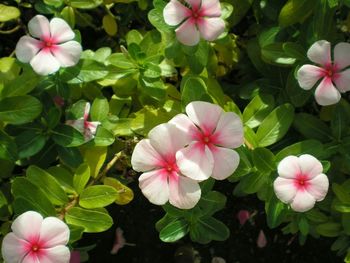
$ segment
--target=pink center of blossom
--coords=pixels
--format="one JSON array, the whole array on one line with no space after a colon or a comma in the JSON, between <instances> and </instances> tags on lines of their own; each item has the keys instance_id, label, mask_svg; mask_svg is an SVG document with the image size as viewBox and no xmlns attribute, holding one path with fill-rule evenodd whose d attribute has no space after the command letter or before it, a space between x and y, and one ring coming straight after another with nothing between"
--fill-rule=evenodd
<instances>
[{"instance_id":1,"label":"pink center of blossom","mask_svg":"<svg viewBox=\"0 0 350 263\"><path fill-rule=\"evenodd\" d=\"M338 68L335 64L330 64L328 65L327 65L322 69L321 74L322 77L327 77L331 79L333 79L337 76Z\"/></svg>"},{"instance_id":2,"label":"pink center of blossom","mask_svg":"<svg viewBox=\"0 0 350 263\"><path fill-rule=\"evenodd\" d=\"M40 250L39 245L35 244L33 245L31 250L33 251L31 252L38 252L39 248Z\"/></svg>"},{"instance_id":3,"label":"pink center of blossom","mask_svg":"<svg viewBox=\"0 0 350 263\"><path fill-rule=\"evenodd\" d=\"M169 162L167 163L166 163L164 167L168 173L176 172L180 171L179 170L175 162L173 163Z\"/></svg>"},{"instance_id":4,"label":"pink center of blossom","mask_svg":"<svg viewBox=\"0 0 350 263\"><path fill-rule=\"evenodd\" d=\"M298 174L300 175L297 175L294 181L294 185L296 186L298 190L304 190L308 188L309 184L309 178L308 176L303 174Z\"/></svg>"},{"instance_id":5,"label":"pink center of blossom","mask_svg":"<svg viewBox=\"0 0 350 263\"><path fill-rule=\"evenodd\" d=\"M40 41L39 48L42 49L46 50L47 51L52 51L56 49L57 47L57 42L54 38L48 37L43 37Z\"/></svg>"}]
</instances>

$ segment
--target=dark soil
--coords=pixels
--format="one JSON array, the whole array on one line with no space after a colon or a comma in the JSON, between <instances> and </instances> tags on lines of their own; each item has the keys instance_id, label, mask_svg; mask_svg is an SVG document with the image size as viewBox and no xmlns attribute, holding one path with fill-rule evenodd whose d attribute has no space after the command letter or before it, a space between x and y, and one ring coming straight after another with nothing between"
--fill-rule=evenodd
<instances>
[{"instance_id":1,"label":"dark soil","mask_svg":"<svg viewBox=\"0 0 350 263\"><path fill-rule=\"evenodd\" d=\"M149 203L143 196L134 182L132 186L135 192L135 199L127 206L113 206L110 212L116 222L112 229L101 234L85 236L81 245L90 245L97 242L97 246L89 252L90 256L89 262L145 263L195 263L210 263L213 256L222 257L228 263L257 263L261 262L278 263L337 263L343 262L342 258L335 255L330 249L333 239L314 239L310 237L304 246L300 246L297 237L282 234L280 229L271 230L267 227L264 212L259 212L249 221L241 227L236 217L237 212L242 209L250 211L264 211L262 202L251 196L239 199L232 196L233 185L226 182L224 187L228 189L226 194L228 199L226 208L215 216L224 222L229 228L231 232L230 238L224 242L212 242L206 245L195 244L187 237L175 243L171 244L161 242L154 226L164 213L162 209ZM124 232L124 236L128 243L132 243L136 246L126 246L119 251L117 255L110 254L114 238L116 226L122 228ZM257 237L261 228L265 233L268 242L265 248L258 248L256 244ZM193 254L197 255L197 261L193 261Z\"/></svg>"}]
</instances>

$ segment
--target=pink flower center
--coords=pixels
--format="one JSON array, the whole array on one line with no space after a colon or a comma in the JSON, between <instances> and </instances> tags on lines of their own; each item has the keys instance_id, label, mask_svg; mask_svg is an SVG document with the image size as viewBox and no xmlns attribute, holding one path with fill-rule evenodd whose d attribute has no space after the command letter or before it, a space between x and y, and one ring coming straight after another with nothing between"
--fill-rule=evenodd
<instances>
[{"instance_id":1,"label":"pink flower center","mask_svg":"<svg viewBox=\"0 0 350 263\"><path fill-rule=\"evenodd\" d=\"M298 190L306 190L308 187L310 183L309 182L310 178L306 175L302 174L298 174L294 180L294 185L296 186Z\"/></svg>"},{"instance_id":2,"label":"pink flower center","mask_svg":"<svg viewBox=\"0 0 350 263\"><path fill-rule=\"evenodd\" d=\"M40 248L38 244L34 244L31 249L33 253L34 252L38 252Z\"/></svg>"},{"instance_id":3,"label":"pink flower center","mask_svg":"<svg viewBox=\"0 0 350 263\"><path fill-rule=\"evenodd\" d=\"M43 37L40 41L39 48L42 49L46 50L47 51L51 51L56 49L57 47L57 42L54 38L48 37Z\"/></svg>"},{"instance_id":4,"label":"pink flower center","mask_svg":"<svg viewBox=\"0 0 350 263\"><path fill-rule=\"evenodd\" d=\"M335 64L328 64L330 65L326 65L323 69L321 73L322 77L327 77L331 79L333 79L337 76L338 68Z\"/></svg>"},{"instance_id":5,"label":"pink flower center","mask_svg":"<svg viewBox=\"0 0 350 263\"><path fill-rule=\"evenodd\" d=\"M169 163L166 163L164 167L168 173L176 172L180 171L179 170L175 162L173 163L167 162Z\"/></svg>"}]
</instances>

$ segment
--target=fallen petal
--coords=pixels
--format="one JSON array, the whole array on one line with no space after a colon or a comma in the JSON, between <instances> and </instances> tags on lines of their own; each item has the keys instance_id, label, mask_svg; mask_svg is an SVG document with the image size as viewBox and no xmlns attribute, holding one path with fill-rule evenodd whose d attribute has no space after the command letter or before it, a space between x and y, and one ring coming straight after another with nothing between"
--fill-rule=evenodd
<instances>
[{"instance_id":1,"label":"fallen petal","mask_svg":"<svg viewBox=\"0 0 350 263\"><path fill-rule=\"evenodd\" d=\"M264 230L260 230L257 240L257 247L262 248L264 248L267 244L267 240L265 235L263 231Z\"/></svg>"}]
</instances>

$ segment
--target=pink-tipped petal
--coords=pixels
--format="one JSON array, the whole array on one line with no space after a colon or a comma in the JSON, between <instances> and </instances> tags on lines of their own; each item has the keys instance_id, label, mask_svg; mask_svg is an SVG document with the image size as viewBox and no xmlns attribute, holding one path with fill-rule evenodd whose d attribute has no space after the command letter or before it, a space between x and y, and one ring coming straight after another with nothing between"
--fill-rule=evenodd
<instances>
[{"instance_id":1,"label":"pink-tipped petal","mask_svg":"<svg viewBox=\"0 0 350 263\"><path fill-rule=\"evenodd\" d=\"M316 200L317 201L322 201L325 197L327 194L329 186L329 182L328 177L324 174L320 174L315 177L312 180L308 181L309 185L308 184L307 190Z\"/></svg>"},{"instance_id":2,"label":"pink-tipped petal","mask_svg":"<svg viewBox=\"0 0 350 263\"><path fill-rule=\"evenodd\" d=\"M193 142L187 147L180 150L176 153L176 158L177 164L182 174L192 179L200 181L208 179L212 174L214 166L214 159L211 152L208 147L200 142Z\"/></svg>"},{"instance_id":3,"label":"pink-tipped petal","mask_svg":"<svg viewBox=\"0 0 350 263\"><path fill-rule=\"evenodd\" d=\"M28 24L28 28L29 32L33 37L38 38L43 40L46 39L50 39L51 35L50 30L50 25L48 20L45 16L39 15L37 15L31 19Z\"/></svg>"},{"instance_id":4,"label":"pink-tipped petal","mask_svg":"<svg viewBox=\"0 0 350 263\"><path fill-rule=\"evenodd\" d=\"M204 18L198 19L197 24L202 37L206 40L209 41L213 41L217 39L225 30L225 23L223 19L214 17L212 18Z\"/></svg>"},{"instance_id":5,"label":"pink-tipped petal","mask_svg":"<svg viewBox=\"0 0 350 263\"><path fill-rule=\"evenodd\" d=\"M69 263L70 261L70 252L67 246L59 245L58 246L52 247L46 249L42 249L39 254L40 255L39 257L40 263Z\"/></svg>"},{"instance_id":6,"label":"pink-tipped petal","mask_svg":"<svg viewBox=\"0 0 350 263\"><path fill-rule=\"evenodd\" d=\"M277 178L274 182L273 187L274 185L274 191L278 199L287 204L291 203L295 196L297 192L297 187L295 187L294 182L294 180L290 179L283 178L281 177L277 177Z\"/></svg>"},{"instance_id":7,"label":"pink-tipped petal","mask_svg":"<svg viewBox=\"0 0 350 263\"><path fill-rule=\"evenodd\" d=\"M183 176L178 176L173 174L169 179L169 201L172 205L181 209L190 209L194 207L198 202L200 200L201 192L198 182Z\"/></svg>"},{"instance_id":8,"label":"pink-tipped petal","mask_svg":"<svg viewBox=\"0 0 350 263\"><path fill-rule=\"evenodd\" d=\"M79 132L84 133L84 128L85 122L83 118L79 118L81 119L73 120L68 120L67 119L66 124L73 127L79 131Z\"/></svg>"},{"instance_id":9,"label":"pink-tipped petal","mask_svg":"<svg viewBox=\"0 0 350 263\"><path fill-rule=\"evenodd\" d=\"M97 127L102 123L98 122L86 122L87 129L89 130L92 135L95 135L96 133Z\"/></svg>"},{"instance_id":10,"label":"pink-tipped petal","mask_svg":"<svg viewBox=\"0 0 350 263\"><path fill-rule=\"evenodd\" d=\"M220 1L218 0L202 0L201 9L201 13L200 11L201 16L216 17L220 17L221 15L221 8Z\"/></svg>"},{"instance_id":11,"label":"pink-tipped petal","mask_svg":"<svg viewBox=\"0 0 350 263\"><path fill-rule=\"evenodd\" d=\"M132 166L135 171L144 172L152 170L156 168L160 168L164 162L163 158L158 153L151 144L149 139L142 139L136 146L134 150L131 158L131 162Z\"/></svg>"},{"instance_id":12,"label":"pink-tipped petal","mask_svg":"<svg viewBox=\"0 0 350 263\"><path fill-rule=\"evenodd\" d=\"M335 74L333 80L337 88L340 92L344 93L348 91L350 91L350 69L347 69L343 71Z\"/></svg>"},{"instance_id":13,"label":"pink-tipped petal","mask_svg":"<svg viewBox=\"0 0 350 263\"><path fill-rule=\"evenodd\" d=\"M185 0L189 5L190 3L191 8L194 10L198 10L200 8L201 2L203 0Z\"/></svg>"},{"instance_id":14,"label":"pink-tipped petal","mask_svg":"<svg viewBox=\"0 0 350 263\"><path fill-rule=\"evenodd\" d=\"M65 245L69 242L70 231L68 227L64 222L59 219L55 217L48 217L43 220L40 232L40 242L42 242L44 247L52 247L60 245Z\"/></svg>"},{"instance_id":15,"label":"pink-tipped petal","mask_svg":"<svg viewBox=\"0 0 350 263\"><path fill-rule=\"evenodd\" d=\"M331 63L331 55L330 46L331 46L329 42L324 40L320 40L320 41L315 42L309 49L307 53L308 58L313 62L314 62L323 66L329 66Z\"/></svg>"},{"instance_id":16,"label":"pink-tipped petal","mask_svg":"<svg viewBox=\"0 0 350 263\"><path fill-rule=\"evenodd\" d=\"M139 186L142 192L147 199L152 203L158 205L163 205L168 201L169 197L169 189L167 177L167 173L168 172L163 169L159 169L161 170L150 171L152 172L143 173L139 178Z\"/></svg>"},{"instance_id":17,"label":"pink-tipped petal","mask_svg":"<svg viewBox=\"0 0 350 263\"><path fill-rule=\"evenodd\" d=\"M81 56L82 51L82 47L81 46L78 42L74 41L70 41L65 43L55 46L57 47L51 51L60 64L61 67L68 67L76 65L79 61Z\"/></svg>"},{"instance_id":18,"label":"pink-tipped petal","mask_svg":"<svg viewBox=\"0 0 350 263\"><path fill-rule=\"evenodd\" d=\"M75 34L66 21L60 18L53 18L50 22L50 26L51 36L55 43L60 43L72 40L75 36Z\"/></svg>"},{"instance_id":19,"label":"pink-tipped petal","mask_svg":"<svg viewBox=\"0 0 350 263\"><path fill-rule=\"evenodd\" d=\"M299 212L305 212L313 208L315 204L315 199L311 194L306 191L298 191L292 203L291 202L291 207L294 211Z\"/></svg>"},{"instance_id":20,"label":"pink-tipped petal","mask_svg":"<svg viewBox=\"0 0 350 263\"><path fill-rule=\"evenodd\" d=\"M42 263L38 256L37 257L37 253L35 253L29 252L23 259L21 262L22 263ZM48 263L54 263L52 262L45 262Z\"/></svg>"},{"instance_id":21,"label":"pink-tipped petal","mask_svg":"<svg viewBox=\"0 0 350 263\"><path fill-rule=\"evenodd\" d=\"M339 92L334 86L330 78L325 77L321 82L316 89L315 94L315 98L318 104L324 106L331 105L335 104L339 102L341 98L341 96Z\"/></svg>"},{"instance_id":22,"label":"pink-tipped petal","mask_svg":"<svg viewBox=\"0 0 350 263\"><path fill-rule=\"evenodd\" d=\"M164 160L171 162L175 162L175 155L178 150L184 147L187 143L186 137L181 130L180 130L173 124L169 123L165 123L157 126L152 129L149 133L149 138L151 144L158 153L162 156Z\"/></svg>"},{"instance_id":23,"label":"pink-tipped petal","mask_svg":"<svg viewBox=\"0 0 350 263\"><path fill-rule=\"evenodd\" d=\"M207 135L211 134L217 126L219 120L223 111L221 107L217 105L211 103L199 101L189 103L186 107L186 112L189 118Z\"/></svg>"},{"instance_id":24,"label":"pink-tipped petal","mask_svg":"<svg viewBox=\"0 0 350 263\"><path fill-rule=\"evenodd\" d=\"M30 63L36 73L40 75L48 75L53 73L59 70L60 66L60 65L57 59L52 55L50 51L44 49L34 56Z\"/></svg>"},{"instance_id":25,"label":"pink-tipped petal","mask_svg":"<svg viewBox=\"0 0 350 263\"><path fill-rule=\"evenodd\" d=\"M281 177L289 179L293 179L298 175L296 174L300 174L299 160L298 157L294 156L286 156L278 165L278 173Z\"/></svg>"},{"instance_id":26,"label":"pink-tipped petal","mask_svg":"<svg viewBox=\"0 0 350 263\"><path fill-rule=\"evenodd\" d=\"M189 144L192 140L196 139L199 132L198 128L194 125L194 123L190 120L188 116L184 114L178 114L172 118L169 122L170 123L176 125L176 127L182 131L186 140L186 144Z\"/></svg>"},{"instance_id":27,"label":"pink-tipped petal","mask_svg":"<svg viewBox=\"0 0 350 263\"><path fill-rule=\"evenodd\" d=\"M84 121L87 121L89 117L89 114L91 106L90 103L87 102L85 105L84 110L83 117Z\"/></svg>"},{"instance_id":28,"label":"pink-tipped petal","mask_svg":"<svg viewBox=\"0 0 350 263\"><path fill-rule=\"evenodd\" d=\"M8 263L19 263L28 252L26 248L30 246L31 245L22 239L18 238L13 232L7 234L4 238L2 242L2 246L1 251L3 259Z\"/></svg>"},{"instance_id":29,"label":"pink-tipped petal","mask_svg":"<svg viewBox=\"0 0 350 263\"><path fill-rule=\"evenodd\" d=\"M237 152L231 149L213 146L213 147L209 148L211 149L214 160L214 166L212 175L211 175L214 179L219 180L223 180L230 176L236 169L238 166L240 158Z\"/></svg>"},{"instance_id":30,"label":"pink-tipped petal","mask_svg":"<svg viewBox=\"0 0 350 263\"><path fill-rule=\"evenodd\" d=\"M221 115L215 131L213 135L213 142L214 144L229 148L236 148L242 145L244 141L243 129L243 125L241 120L239 116L232 112L226 112Z\"/></svg>"},{"instance_id":31,"label":"pink-tipped petal","mask_svg":"<svg viewBox=\"0 0 350 263\"><path fill-rule=\"evenodd\" d=\"M178 41L185 45L190 46L194 46L198 44L200 40L200 34L195 25L195 23L191 18L189 19L188 19L183 23L175 30Z\"/></svg>"},{"instance_id":32,"label":"pink-tipped petal","mask_svg":"<svg viewBox=\"0 0 350 263\"><path fill-rule=\"evenodd\" d=\"M27 36L22 36L18 42L16 46L15 52L18 59L20 61L24 63L27 63L39 52L40 48L41 42L31 37Z\"/></svg>"},{"instance_id":33,"label":"pink-tipped petal","mask_svg":"<svg viewBox=\"0 0 350 263\"><path fill-rule=\"evenodd\" d=\"M177 0L171 0L165 7L163 11L164 20L168 25L175 26L179 24L191 15L192 11L182 4Z\"/></svg>"},{"instance_id":34,"label":"pink-tipped petal","mask_svg":"<svg viewBox=\"0 0 350 263\"><path fill-rule=\"evenodd\" d=\"M302 154L304 155L299 156L299 165L301 172L305 177L306 175L308 179L311 179L318 175L322 173L323 169L323 167L320 161L313 156L308 154Z\"/></svg>"},{"instance_id":35,"label":"pink-tipped petal","mask_svg":"<svg viewBox=\"0 0 350 263\"><path fill-rule=\"evenodd\" d=\"M38 213L34 211L27 211L16 218L12 224L11 228L15 235L19 238L29 241L39 238L39 235L43 220L43 217ZM27 226L30 224L30 227Z\"/></svg>"},{"instance_id":36,"label":"pink-tipped petal","mask_svg":"<svg viewBox=\"0 0 350 263\"><path fill-rule=\"evenodd\" d=\"M341 42L337 44L334 49L334 65L335 65L337 69L343 69L349 66L350 64L350 45L349 43Z\"/></svg>"},{"instance_id":37,"label":"pink-tipped petal","mask_svg":"<svg viewBox=\"0 0 350 263\"><path fill-rule=\"evenodd\" d=\"M322 68L312 65L307 65L304 65L298 70L297 75L297 79L299 84L302 89L308 90L314 87L314 86L319 79L325 75L324 71Z\"/></svg>"}]
</instances>

